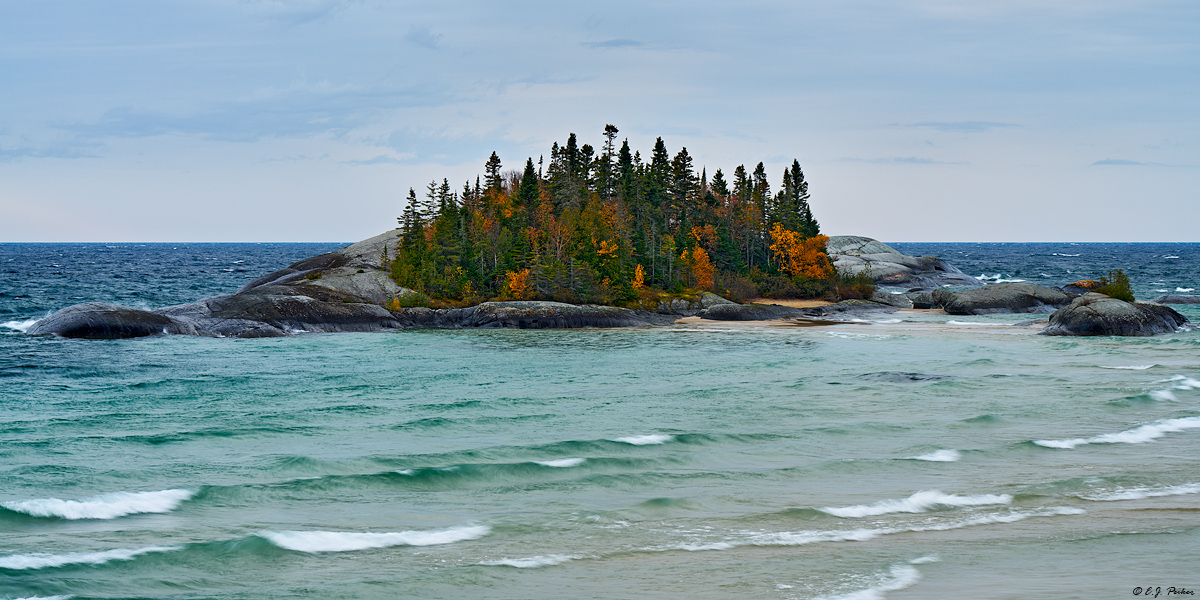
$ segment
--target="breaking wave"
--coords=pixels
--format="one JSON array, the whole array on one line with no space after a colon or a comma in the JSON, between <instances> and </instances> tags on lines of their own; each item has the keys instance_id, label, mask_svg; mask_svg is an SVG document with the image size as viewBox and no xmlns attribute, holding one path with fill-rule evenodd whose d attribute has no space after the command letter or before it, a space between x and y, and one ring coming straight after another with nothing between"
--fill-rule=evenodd
<instances>
[{"instance_id":1,"label":"breaking wave","mask_svg":"<svg viewBox=\"0 0 1200 600\"><path fill-rule=\"evenodd\" d=\"M83 564L90 565L98 565L113 561L126 561L145 554L177 551L183 548L179 546L154 546L140 549L117 549L99 552L54 554L44 553L33 553L0 557L0 569L17 570L29 570L62 567L62 566Z\"/></svg>"},{"instance_id":2,"label":"breaking wave","mask_svg":"<svg viewBox=\"0 0 1200 600\"><path fill-rule=\"evenodd\" d=\"M1144 443L1162 437L1166 434L1200 427L1200 417L1186 417L1162 420L1118 433L1103 434L1087 438L1080 438L1057 440L1034 440L1034 444L1050 448L1071 449L1081 445L1107 443L1118 443L1135 444Z\"/></svg>"},{"instance_id":3,"label":"breaking wave","mask_svg":"<svg viewBox=\"0 0 1200 600\"><path fill-rule=\"evenodd\" d=\"M193 496L194 492L183 489L172 489L159 491L134 493L126 492L118 492L100 495L82 500L63 500L54 498L4 502L0 505L9 510L37 517L53 517L71 520L90 519L113 519L132 514L155 513L167 513L177 508L180 504Z\"/></svg>"},{"instance_id":4,"label":"breaking wave","mask_svg":"<svg viewBox=\"0 0 1200 600\"><path fill-rule=\"evenodd\" d=\"M648 435L628 436L614 439L613 441L625 443L633 445L651 445L664 444L675 439L675 435L663 434L650 434Z\"/></svg>"},{"instance_id":5,"label":"breaking wave","mask_svg":"<svg viewBox=\"0 0 1200 600\"><path fill-rule=\"evenodd\" d=\"M518 568L535 568L547 566L552 566L587 557L583 556L561 555L549 555L545 556L535 556L526 558L512 559L503 559L478 563L487 566L508 566Z\"/></svg>"},{"instance_id":6,"label":"breaking wave","mask_svg":"<svg viewBox=\"0 0 1200 600\"><path fill-rule=\"evenodd\" d=\"M490 527L481 525L472 525L441 530L376 533L316 531L271 531L260 533L261 537L282 548L306 553L351 551L398 546L424 546L445 544L468 540L477 539L490 533Z\"/></svg>"},{"instance_id":7,"label":"breaking wave","mask_svg":"<svg viewBox=\"0 0 1200 600\"><path fill-rule=\"evenodd\" d=\"M822 596L817 600L883 600L886 592L902 590L916 584L921 578L921 574L917 569L909 564L898 564L892 566L888 574L882 577L880 582L865 589L858 590L850 593L833 596Z\"/></svg>"},{"instance_id":8,"label":"breaking wave","mask_svg":"<svg viewBox=\"0 0 1200 600\"><path fill-rule=\"evenodd\" d=\"M1007 494L997 495L990 494L971 496L948 495L936 490L917 492L905 499L889 499L866 505L858 505L846 507L825 507L818 510L835 516L853 518L868 516L875 516L892 513L919 513L941 506L951 507L1008 504L1012 502L1012 496Z\"/></svg>"},{"instance_id":9,"label":"breaking wave","mask_svg":"<svg viewBox=\"0 0 1200 600\"><path fill-rule=\"evenodd\" d=\"M911 460L916 460L936 462L956 462L962 457L959 451L951 449L941 449L929 453L917 456L911 457Z\"/></svg>"},{"instance_id":10,"label":"breaking wave","mask_svg":"<svg viewBox=\"0 0 1200 600\"><path fill-rule=\"evenodd\" d=\"M1133 500L1156 497L1195 494L1200 493L1200 483L1193 483L1178 486L1151 488L1147 487L1120 489L1111 492L1083 495L1077 496L1082 499L1096 501L1110 501Z\"/></svg>"}]
</instances>

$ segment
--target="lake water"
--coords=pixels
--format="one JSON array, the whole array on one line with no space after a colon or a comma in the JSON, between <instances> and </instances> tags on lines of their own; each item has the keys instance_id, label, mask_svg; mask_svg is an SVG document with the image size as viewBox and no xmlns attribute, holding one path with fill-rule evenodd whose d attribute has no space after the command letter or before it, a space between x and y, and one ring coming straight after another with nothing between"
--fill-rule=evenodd
<instances>
[{"instance_id":1,"label":"lake water","mask_svg":"<svg viewBox=\"0 0 1200 600\"><path fill-rule=\"evenodd\" d=\"M1038 337L1028 314L969 317L910 312L876 316L872 322L808 328L718 323L630 329L412 331L370 334L313 334L271 339L216 339L173 336L102 342L27 336L21 332L51 310L94 299L150 309L235 290L252 278L339 244L2 244L0 262L0 598L759 598L768 599L1131 598L1149 588L1200 589L1200 331L1147 338ZM894 244L902 252L939 255L973 276L1057 285L1124 267L1140 299L1200 286L1200 244ZM1192 321L1200 321L1200 308L1178 306Z\"/></svg>"}]
</instances>

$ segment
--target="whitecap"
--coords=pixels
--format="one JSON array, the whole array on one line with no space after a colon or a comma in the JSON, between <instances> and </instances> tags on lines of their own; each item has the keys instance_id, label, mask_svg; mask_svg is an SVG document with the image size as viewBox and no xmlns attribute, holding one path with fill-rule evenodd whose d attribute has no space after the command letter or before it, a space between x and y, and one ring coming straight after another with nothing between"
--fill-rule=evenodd
<instances>
[{"instance_id":1,"label":"whitecap","mask_svg":"<svg viewBox=\"0 0 1200 600\"><path fill-rule=\"evenodd\" d=\"M28 570L61 567L66 565L81 564L99 565L115 560L126 561L145 554L176 551L183 548L180 546L155 546L139 549L117 549L99 552L55 554L43 553L35 553L0 557L0 569L19 570Z\"/></svg>"},{"instance_id":2,"label":"whitecap","mask_svg":"<svg viewBox=\"0 0 1200 600\"><path fill-rule=\"evenodd\" d=\"M883 600L886 592L902 590L915 584L922 578L919 570L909 565L894 565L890 570L889 574L878 583L865 589L855 591L850 593L833 596L822 596L817 600Z\"/></svg>"},{"instance_id":3,"label":"whitecap","mask_svg":"<svg viewBox=\"0 0 1200 600\"><path fill-rule=\"evenodd\" d=\"M1161 293L1166 293L1170 291L1167 289L1156 289L1153 291Z\"/></svg>"},{"instance_id":4,"label":"whitecap","mask_svg":"<svg viewBox=\"0 0 1200 600\"><path fill-rule=\"evenodd\" d=\"M625 443L633 445L652 445L663 444L674 440L676 436L667 434L650 434L648 435L629 436L614 439L613 441Z\"/></svg>"},{"instance_id":5,"label":"whitecap","mask_svg":"<svg viewBox=\"0 0 1200 600\"><path fill-rule=\"evenodd\" d=\"M1003 326L1008 325L1003 323L976 322L962 321L952 320L948 320L947 323L949 325L966 326Z\"/></svg>"},{"instance_id":6,"label":"whitecap","mask_svg":"<svg viewBox=\"0 0 1200 600\"><path fill-rule=\"evenodd\" d=\"M20 598L12 599L15 600L67 600L76 596L69 594L67 595L58 595L46 597L39 596L35 596Z\"/></svg>"},{"instance_id":7,"label":"whitecap","mask_svg":"<svg viewBox=\"0 0 1200 600\"><path fill-rule=\"evenodd\" d=\"M133 514L170 512L195 494L191 491L183 489L171 489L160 491L131 493L127 492L118 492L100 495L82 500L40 499L17 501L11 501L0 503L4 508L38 517L56 517L70 520L89 519L111 519Z\"/></svg>"},{"instance_id":8,"label":"whitecap","mask_svg":"<svg viewBox=\"0 0 1200 600\"><path fill-rule=\"evenodd\" d=\"M1078 254L1056 253L1051 254L1055 256L1068 257L1078 257L1081 255L1079 254Z\"/></svg>"},{"instance_id":9,"label":"whitecap","mask_svg":"<svg viewBox=\"0 0 1200 600\"><path fill-rule=\"evenodd\" d=\"M584 458L566 458L561 459L542 461L536 461L537 464L549 467L564 468L577 466L584 463L587 460Z\"/></svg>"},{"instance_id":10,"label":"whitecap","mask_svg":"<svg viewBox=\"0 0 1200 600\"><path fill-rule=\"evenodd\" d=\"M911 457L912 460L918 460L936 462L957 462L961 457L961 453L953 449L942 449L918 456Z\"/></svg>"},{"instance_id":11,"label":"whitecap","mask_svg":"<svg viewBox=\"0 0 1200 600\"><path fill-rule=\"evenodd\" d=\"M1181 258L1179 256L1169 255L1164 255L1163 258L1166 259L1177 259Z\"/></svg>"},{"instance_id":12,"label":"whitecap","mask_svg":"<svg viewBox=\"0 0 1200 600\"><path fill-rule=\"evenodd\" d=\"M29 320L17 321L15 320L2 323L0 325L6 328L16 330L22 333L27 332L30 327L37 323L40 319L27 319Z\"/></svg>"},{"instance_id":13,"label":"whitecap","mask_svg":"<svg viewBox=\"0 0 1200 600\"><path fill-rule=\"evenodd\" d=\"M909 561L909 564L915 565L922 564L926 564L940 562L940 558L935 555L929 555L914 559Z\"/></svg>"},{"instance_id":14,"label":"whitecap","mask_svg":"<svg viewBox=\"0 0 1200 600\"><path fill-rule=\"evenodd\" d=\"M858 541L867 541L883 535L896 532L895 530L885 529L857 529L844 531L812 531L784 532L757 534L751 537L750 543L754 545L767 546L787 546L804 545L821 542Z\"/></svg>"},{"instance_id":15,"label":"whitecap","mask_svg":"<svg viewBox=\"0 0 1200 600\"><path fill-rule=\"evenodd\" d=\"M973 506L1003 504L1011 504L1012 496L1007 494L997 495L990 494L971 496L948 495L936 490L917 492L905 499L887 499L872 504L843 507L825 507L817 510L836 516L854 518L869 516L875 516L892 513L919 513L938 506Z\"/></svg>"},{"instance_id":16,"label":"whitecap","mask_svg":"<svg viewBox=\"0 0 1200 600\"><path fill-rule=\"evenodd\" d=\"M1200 389L1200 381L1181 375L1176 375L1167 379L1158 381L1155 383L1162 383L1179 382L1174 387L1174 389L1183 390L1189 390Z\"/></svg>"},{"instance_id":17,"label":"whitecap","mask_svg":"<svg viewBox=\"0 0 1200 600\"><path fill-rule=\"evenodd\" d=\"M1160 401L1177 402L1178 400L1174 393L1169 390L1157 390L1149 393L1149 395L1152 399Z\"/></svg>"},{"instance_id":18,"label":"whitecap","mask_svg":"<svg viewBox=\"0 0 1200 600\"><path fill-rule=\"evenodd\" d=\"M397 474L404 475L410 475L408 476L415 474L415 470L413 469L403 469L395 471Z\"/></svg>"},{"instance_id":19,"label":"whitecap","mask_svg":"<svg viewBox=\"0 0 1200 600\"><path fill-rule=\"evenodd\" d=\"M1177 292L1190 292L1195 291L1195 288L1188 288L1178 287L1174 290Z\"/></svg>"},{"instance_id":20,"label":"whitecap","mask_svg":"<svg viewBox=\"0 0 1200 600\"><path fill-rule=\"evenodd\" d=\"M1144 443L1161 437L1168 433L1183 431L1187 429L1200 428L1200 417L1187 417L1162 420L1118 433L1097 435L1090 438L1081 438L1058 440L1034 440L1034 444L1051 448L1070 449L1080 445L1103 443L1122 443L1133 444Z\"/></svg>"},{"instance_id":21,"label":"whitecap","mask_svg":"<svg viewBox=\"0 0 1200 600\"><path fill-rule=\"evenodd\" d=\"M1158 365L1154 364L1150 364L1148 365L1142 365L1120 366L1100 366L1100 368L1108 369L1125 370L1146 370Z\"/></svg>"},{"instance_id":22,"label":"whitecap","mask_svg":"<svg viewBox=\"0 0 1200 600\"><path fill-rule=\"evenodd\" d=\"M268 531L258 534L277 546L290 550L312 553L321 552L339 552L399 546L421 546L445 544L480 538L490 533L490 527L481 525L472 525L441 530L425 531L410 531L378 533L316 531Z\"/></svg>"},{"instance_id":23,"label":"whitecap","mask_svg":"<svg viewBox=\"0 0 1200 600\"><path fill-rule=\"evenodd\" d=\"M497 560L478 563L487 566L508 566L518 568L535 568L556 565L586 557L582 556L564 555L550 555L546 556L537 556L525 558L513 559L503 559Z\"/></svg>"},{"instance_id":24,"label":"whitecap","mask_svg":"<svg viewBox=\"0 0 1200 600\"><path fill-rule=\"evenodd\" d=\"M1078 495L1079 498L1095 501L1111 501L1132 500L1166 496L1195 494L1200 493L1200 483L1193 483L1177 486L1153 488L1149 487L1122 489L1110 492L1087 495Z\"/></svg>"}]
</instances>

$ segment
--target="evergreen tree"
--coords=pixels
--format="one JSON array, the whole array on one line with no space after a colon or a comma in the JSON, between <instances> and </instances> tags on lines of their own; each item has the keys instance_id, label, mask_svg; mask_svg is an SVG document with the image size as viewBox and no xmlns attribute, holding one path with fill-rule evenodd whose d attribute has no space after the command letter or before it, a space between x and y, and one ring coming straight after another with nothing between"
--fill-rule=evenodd
<instances>
[{"instance_id":1,"label":"evergreen tree","mask_svg":"<svg viewBox=\"0 0 1200 600\"><path fill-rule=\"evenodd\" d=\"M722 171L718 168L713 175L710 187L714 194L722 198L726 198L731 194L727 183L724 178Z\"/></svg>"},{"instance_id":2,"label":"evergreen tree","mask_svg":"<svg viewBox=\"0 0 1200 600\"><path fill-rule=\"evenodd\" d=\"M498 193L503 191L504 185L503 178L500 173L501 165L501 161L496 152L494 150L485 164L485 169L487 180L487 188Z\"/></svg>"}]
</instances>

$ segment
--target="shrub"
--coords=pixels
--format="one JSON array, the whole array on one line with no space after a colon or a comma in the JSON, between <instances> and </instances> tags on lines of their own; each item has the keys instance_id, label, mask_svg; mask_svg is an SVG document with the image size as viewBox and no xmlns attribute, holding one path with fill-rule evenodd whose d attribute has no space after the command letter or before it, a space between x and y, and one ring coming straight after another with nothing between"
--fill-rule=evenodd
<instances>
[{"instance_id":1,"label":"shrub","mask_svg":"<svg viewBox=\"0 0 1200 600\"><path fill-rule=\"evenodd\" d=\"M310 281L320 279L322 273L319 271L314 271L305 275L306 280Z\"/></svg>"},{"instance_id":2,"label":"shrub","mask_svg":"<svg viewBox=\"0 0 1200 600\"><path fill-rule=\"evenodd\" d=\"M409 290L393 298L383 306L392 311L398 311L404 308L423 307L431 307L431 299L417 291Z\"/></svg>"},{"instance_id":3,"label":"shrub","mask_svg":"<svg viewBox=\"0 0 1200 600\"><path fill-rule=\"evenodd\" d=\"M863 271L853 275L839 269L831 279L831 294L834 300L865 299L870 299L876 290L876 286L873 279L867 272Z\"/></svg>"},{"instance_id":4,"label":"shrub","mask_svg":"<svg viewBox=\"0 0 1200 600\"><path fill-rule=\"evenodd\" d=\"M1130 282L1128 278L1121 269L1109 270L1108 275L1100 278L1100 286L1092 290L1092 291L1131 303L1136 302L1130 286Z\"/></svg>"}]
</instances>

